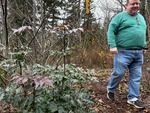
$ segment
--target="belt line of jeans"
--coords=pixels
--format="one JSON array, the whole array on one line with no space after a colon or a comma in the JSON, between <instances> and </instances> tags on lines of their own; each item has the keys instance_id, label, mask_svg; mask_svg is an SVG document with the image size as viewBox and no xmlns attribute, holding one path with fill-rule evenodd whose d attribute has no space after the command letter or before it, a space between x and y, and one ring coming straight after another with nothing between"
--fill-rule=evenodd
<instances>
[{"instance_id":1,"label":"belt line of jeans","mask_svg":"<svg viewBox=\"0 0 150 113\"><path fill-rule=\"evenodd\" d=\"M133 48L129 49L124 49L127 50L144 50L142 49L138 49Z\"/></svg>"}]
</instances>

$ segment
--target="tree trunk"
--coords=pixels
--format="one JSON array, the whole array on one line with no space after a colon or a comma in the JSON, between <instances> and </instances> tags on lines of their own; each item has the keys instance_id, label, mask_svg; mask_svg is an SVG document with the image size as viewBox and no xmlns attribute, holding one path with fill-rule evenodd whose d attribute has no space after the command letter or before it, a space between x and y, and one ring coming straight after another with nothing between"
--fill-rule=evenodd
<instances>
[{"instance_id":1,"label":"tree trunk","mask_svg":"<svg viewBox=\"0 0 150 113\"><path fill-rule=\"evenodd\" d=\"M2 38L2 42L5 46L6 48L4 52L4 56L7 57L8 57L8 50L9 46L8 35L7 20L7 0L1 0L0 3L1 1L2 13L2 19L3 29Z\"/></svg>"}]
</instances>

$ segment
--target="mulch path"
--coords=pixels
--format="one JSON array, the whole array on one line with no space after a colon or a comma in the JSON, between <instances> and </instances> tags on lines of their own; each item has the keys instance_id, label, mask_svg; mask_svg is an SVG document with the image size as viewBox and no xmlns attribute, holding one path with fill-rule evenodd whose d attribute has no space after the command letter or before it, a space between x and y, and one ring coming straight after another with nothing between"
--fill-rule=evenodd
<instances>
[{"instance_id":1,"label":"mulch path","mask_svg":"<svg viewBox=\"0 0 150 113\"><path fill-rule=\"evenodd\" d=\"M128 83L126 79L127 78L126 74L125 77L121 82L118 89L115 94L115 101L113 102L109 101L106 96L107 93L106 88L109 77L110 76L106 76L102 75L104 76L97 76L97 81L91 82L89 86L88 87L93 91L93 95L92 95L95 101L95 103L93 107L97 112L98 113L150 113L150 89L148 90L143 88L141 92L141 99L146 103L147 107L144 109L139 109L135 108L131 105L127 104L127 91L128 87L127 83ZM150 75L150 73L145 71L143 74L144 74L144 76ZM150 78L149 76L149 80L145 81L144 82L145 85L147 81L148 82L150 83ZM143 80L148 78L144 78L143 76ZM146 86L149 88L150 86Z\"/></svg>"}]
</instances>

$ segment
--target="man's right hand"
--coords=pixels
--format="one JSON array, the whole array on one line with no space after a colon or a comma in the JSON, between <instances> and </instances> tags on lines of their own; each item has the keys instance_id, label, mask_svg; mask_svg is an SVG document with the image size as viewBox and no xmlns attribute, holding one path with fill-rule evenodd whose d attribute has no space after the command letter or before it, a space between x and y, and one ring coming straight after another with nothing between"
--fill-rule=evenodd
<instances>
[{"instance_id":1,"label":"man's right hand","mask_svg":"<svg viewBox=\"0 0 150 113\"><path fill-rule=\"evenodd\" d=\"M118 53L118 49L116 48L110 48L110 52L114 54L117 54Z\"/></svg>"}]
</instances>

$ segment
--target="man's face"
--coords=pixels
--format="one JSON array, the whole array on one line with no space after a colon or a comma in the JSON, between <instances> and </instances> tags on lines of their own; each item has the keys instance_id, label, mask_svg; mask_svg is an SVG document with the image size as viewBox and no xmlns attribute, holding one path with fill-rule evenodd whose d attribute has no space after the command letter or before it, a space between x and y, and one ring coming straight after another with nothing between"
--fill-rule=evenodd
<instances>
[{"instance_id":1,"label":"man's face","mask_svg":"<svg viewBox=\"0 0 150 113\"><path fill-rule=\"evenodd\" d=\"M126 6L126 9L129 13L130 14L134 16L135 14L136 16L136 14L140 8L140 1L138 0L129 0L129 2Z\"/></svg>"}]
</instances>

